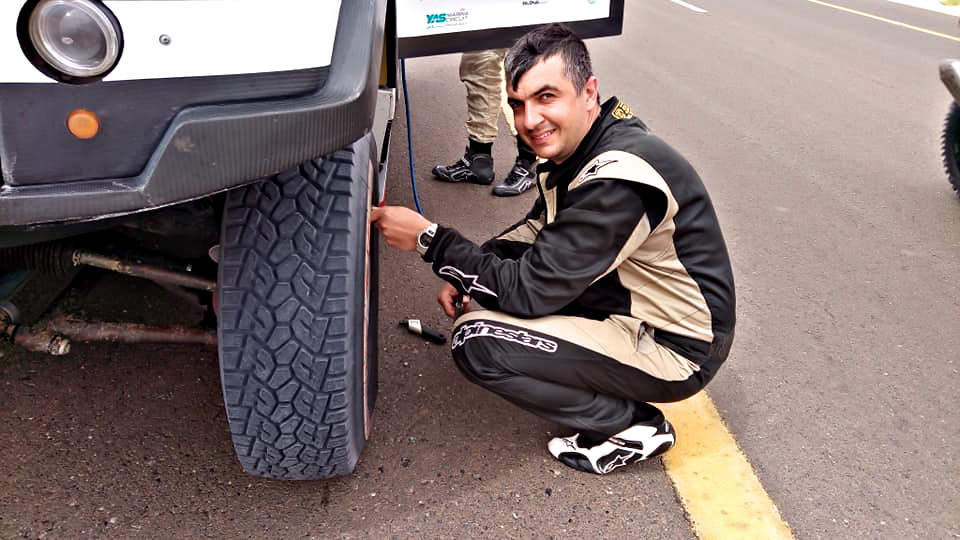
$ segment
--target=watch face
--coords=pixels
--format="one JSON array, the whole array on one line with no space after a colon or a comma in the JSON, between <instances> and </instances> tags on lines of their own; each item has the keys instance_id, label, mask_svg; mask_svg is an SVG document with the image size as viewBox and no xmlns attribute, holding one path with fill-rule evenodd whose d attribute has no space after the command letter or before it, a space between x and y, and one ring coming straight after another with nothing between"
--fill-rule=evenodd
<instances>
[{"instance_id":1,"label":"watch face","mask_svg":"<svg viewBox=\"0 0 960 540\"><path fill-rule=\"evenodd\" d=\"M436 225L433 225L420 232L417 237L417 249L423 256L429 247L435 235L436 229Z\"/></svg>"},{"instance_id":2,"label":"watch face","mask_svg":"<svg viewBox=\"0 0 960 540\"><path fill-rule=\"evenodd\" d=\"M418 251L422 254L426 252L433 237L433 235L430 235L428 231L424 231L419 233L417 239L417 245Z\"/></svg>"}]
</instances>

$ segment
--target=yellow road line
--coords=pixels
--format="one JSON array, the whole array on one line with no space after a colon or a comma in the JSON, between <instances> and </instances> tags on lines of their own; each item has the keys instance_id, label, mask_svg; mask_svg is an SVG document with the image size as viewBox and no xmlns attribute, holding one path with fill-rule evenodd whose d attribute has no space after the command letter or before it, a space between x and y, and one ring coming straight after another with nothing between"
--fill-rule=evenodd
<instances>
[{"instance_id":1,"label":"yellow road line","mask_svg":"<svg viewBox=\"0 0 960 540\"><path fill-rule=\"evenodd\" d=\"M713 403L704 391L684 401L670 404L658 404L677 431L677 445L663 456L664 466L691 521L694 531L701 540L792 539L792 533L787 523L782 519L776 506L762 487L751 466L720 417Z\"/></svg>"},{"instance_id":2,"label":"yellow road line","mask_svg":"<svg viewBox=\"0 0 960 540\"><path fill-rule=\"evenodd\" d=\"M916 31L957 42L960 42L960 37L958 37L905 23L856 10L818 0L807 0L807 1L844 12L861 16L900 27Z\"/></svg>"}]
</instances>

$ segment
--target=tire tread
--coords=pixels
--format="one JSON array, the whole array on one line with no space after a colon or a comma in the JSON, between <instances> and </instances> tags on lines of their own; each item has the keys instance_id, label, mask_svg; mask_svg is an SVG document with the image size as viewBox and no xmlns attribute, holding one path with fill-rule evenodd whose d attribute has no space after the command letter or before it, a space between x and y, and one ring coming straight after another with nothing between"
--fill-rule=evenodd
<instances>
[{"instance_id":1,"label":"tire tread","mask_svg":"<svg viewBox=\"0 0 960 540\"><path fill-rule=\"evenodd\" d=\"M953 102L945 119L943 131L941 138L942 146L942 157L945 169L949 180L955 192L960 196L960 163L957 162L960 157L960 104Z\"/></svg>"},{"instance_id":2,"label":"tire tread","mask_svg":"<svg viewBox=\"0 0 960 540\"><path fill-rule=\"evenodd\" d=\"M296 168L228 194L221 237L220 306L220 348L222 381L228 421L237 457L248 473L278 479L319 479L352 472L363 445L363 434L356 429L356 414L363 414L362 396L351 396L349 390L360 374L352 355L363 353L350 345L354 340L357 292L351 264L363 266L348 246L356 244L355 235L367 232L357 226L358 215L351 211L358 157L352 146L324 158L307 161Z\"/></svg>"}]
</instances>

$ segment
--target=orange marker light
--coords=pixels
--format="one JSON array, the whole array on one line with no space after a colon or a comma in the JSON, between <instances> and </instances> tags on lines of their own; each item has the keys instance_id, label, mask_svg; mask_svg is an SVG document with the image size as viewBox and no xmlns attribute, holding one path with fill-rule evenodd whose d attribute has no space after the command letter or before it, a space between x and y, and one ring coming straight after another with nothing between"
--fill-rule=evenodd
<instances>
[{"instance_id":1,"label":"orange marker light","mask_svg":"<svg viewBox=\"0 0 960 540\"><path fill-rule=\"evenodd\" d=\"M100 122L96 115L92 112L85 109L76 109L67 115L67 128L71 134L80 139L90 139L96 136L100 127Z\"/></svg>"}]
</instances>

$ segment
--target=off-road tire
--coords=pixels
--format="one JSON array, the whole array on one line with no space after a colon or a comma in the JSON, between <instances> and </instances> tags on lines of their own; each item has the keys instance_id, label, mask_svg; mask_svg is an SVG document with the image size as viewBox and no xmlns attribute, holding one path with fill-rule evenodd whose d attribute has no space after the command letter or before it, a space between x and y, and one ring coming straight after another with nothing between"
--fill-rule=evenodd
<instances>
[{"instance_id":1,"label":"off-road tire","mask_svg":"<svg viewBox=\"0 0 960 540\"><path fill-rule=\"evenodd\" d=\"M960 195L960 163L957 162L960 160L960 105L953 101L946 117L942 137L942 155L944 164L950 183L957 194Z\"/></svg>"},{"instance_id":2,"label":"off-road tire","mask_svg":"<svg viewBox=\"0 0 960 540\"><path fill-rule=\"evenodd\" d=\"M220 367L226 412L236 454L245 472L274 479L322 479L353 472L362 450L376 388L376 240L369 231L371 184L376 182L373 139L368 136L328 156L304 162L298 168L228 193L223 217L218 296L218 324Z\"/></svg>"}]
</instances>

